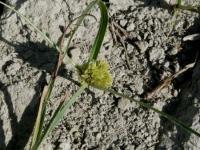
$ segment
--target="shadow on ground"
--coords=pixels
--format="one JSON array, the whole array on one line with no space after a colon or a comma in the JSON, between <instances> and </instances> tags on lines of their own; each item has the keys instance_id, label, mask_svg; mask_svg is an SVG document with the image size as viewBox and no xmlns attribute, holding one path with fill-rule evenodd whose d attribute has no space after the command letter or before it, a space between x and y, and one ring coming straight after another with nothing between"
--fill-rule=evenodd
<instances>
[{"instance_id":1,"label":"shadow on ground","mask_svg":"<svg viewBox=\"0 0 200 150\"><path fill-rule=\"evenodd\" d=\"M153 0L155 1L149 0L137 0L143 2L143 4L139 6L142 7L149 7L162 8L166 9L170 11L174 9L173 8L170 4L169 6L169 2L168 4L165 0Z\"/></svg>"},{"instance_id":2,"label":"shadow on ground","mask_svg":"<svg viewBox=\"0 0 200 150\"><path fill-rule=\"evenodd\" d=\"M10 121L12 132L12 137L8 144L7 145L4 143L5 137L4 132L2 126L2 120L0 123L1 141L0 145L2 150L6 149L7 150L12 150L16 149L19 150L23 150L25 147L28 141L33 129L34 124L36 117L37 110L38 106L34 106L34 104L38 104L37 105L39 104L37 103L40 96L41 90L45 83L45 74L43 73L40 77L38 81L37 85L35 88L36 93L33 97L29 104L26 108L22 115L22 116L19 122L17 121L17 117L14 110L12 100L7 88L4 84L0 82L0 90L3 92L4 96L4 100L8 110Z\"/></svg>"},{"instance_id":3,"label":"shadow on ground","mask_svg":"<svg viewBox=\"0 0 200 150\"><path fill-rule=\"evenodd\" d=\"M200 69L198 65L196 65L196 67L185 74L179 77L175 82L176 89L177 88L181 90L181 92L178 97L170 101L163 109L163 111L164 111L180 120L186 124L186 125L191 126L194 120L193 121L194 116L198 114L199 112L199 108L198 108L194 105L195 101L199 101L200 103L200 96L198 90L197 80L196 78L198 74L199 77L199 71L198 72L196 71ZM199 61L199 57L197 58L197 52L200 48L199 43L199 41L191 41L187 42L183 42L182 45L183 49L182 53L178 54L177 57L179 61L179 63L183 66L190 63L194 62L196 57ZM188 133L184 131L181 128L177 127L177 131L176 135L171 137L171 140L174 141L173 150L182 149L184 149L183 144L189 140L191 135ZM163 118L161 120L161 125L160 136L162 136L162 134L167 134L168 131L173 131L174 127L174 125L170 123L170 122ZM199 26L200 28L200 18L197 18L193 26L187 30L186 35L188 35L196 33L200 33ZM165 149L166 147L157 145L157 149Z\"/></svg>"},{"instance_id":4,"label":"shadow on ground","mask_svg":"<svg viewBox=\"0 0 200 150\"><path fill-rule=\"evenodd\" d=\"M6 85L4 85L0 80L0 89L2 92L4 96L4 101L7 107L10 120L12 136L10 140L6 146L5 139L6 134L3 128L3 120L0 120L0 149L3 150L23 150L25 147L32 133L33 127L35 122L36 116L37 111L40 98L40 95L44 85L46 84L46 73L44 72L51 72L51 71L55 64L57 56L57 52L53 49L51 49L43 43L34 43L29 40L27 41L29 42L21 43L17 43L11 42L7 40L0 35L0 40L0 41L5 43L15 48L18 58L22 59L24 62L28 62L31 66L39 69L44 71L40 77L36 84L37 85L35 88L36 93L32 98L32 99L28 105L25 109L19 122L17 119L17 114L16 116L15 112L11 96L7 89ZM9 61L2 66L2 70L7 67L5 65L9 65ZM0 14L4 13L3 12L3 8L1 4L0 6ZM28 33L26 39L30 39L29 35ZM0 33L1 35L1 27L0 29Z\"/></svg>"},{"instance_id":5,"label":"shadow on ground","mask_svg":"<svg viewBox=\"0 0 200 150\"><path fill-rule=\"evenodd\" d=\"M164 106L163 111L171 115L185 123L187 126L191 126L194 120L193 120L195 115L196 116L199 112L199 108L195 107L194 102L195 104L194 100L196 99L196 101L200 102L200 94L198 94L197 75L198 75L198 77L200 72L197 70L200 70L199 66L194 67L196 68L190 70L186 73L185 73L175 80L175 88L179 89L182 91L178 96L177 98L171 99L170 99L168 105ZM169 59L177 59L182 69L185 65L186 65L195 61L196 57L199 62L199 57L197 57L198 53L199 48L200 50L199 40L197 41L192 41L182 42L181 48L182 47L181 53L179 53L172 58ZM172 150L180 150L184 149L183 144L187 142L190 138L191 134L176 126L177 127L177 133L170 137L173 142ZM151 7L167 9L172 13L173 7L168 5L164 0L157 1L147 0L138 0L143 2L143 5L140 5L140 7ZM175 125L166 119L161 117L161 125L159 133L160 139L161 142L162 140L162 135L169 135L166 133L170 132L174 132L174 127ZM185 36L197 33L200 33L200 18L196 18L196 19L193 26L188 29L185 33ZM162 146L161 146L159 142L156 147L156 149L160 150L161 148L162 150L167 149L166 145Z\"/></svg>"},{"instance_id":6,"label":"shadow on ground","mask_svg":"<svg viewBox=\"0 0 200 150\"><path fill-rule=\"evenodd\" d=\"M17 57L21 59L25 62L30 64L31 67L34 67L44 72L38 81L36 88L35 86L36 95L34 95L30 103L26 108L20 121L18 123L16 114L14 112L13 106L10 94L3 83L0 82L0 90L4 93L5 101L6 104L9 111L9 118L11 119L11 123L12 133L13 135L6 148L6 144L2 141L5 141L5 136L2 125L3 125L1 119L0 122L0 135L1 133L0 139L2 139L0 143L2 146L0 149L4 149L11 150L15 149L19 150L23 150L27 143L33 129L34 123L36 118L36 114L38 106L35 106L33 112L33 103L40 100L40 94L43 88L45 82L46 72L51 73L51 72L55 65L58 54L56 50L47 46L46 46L44 42L41 43L37 42L36 43L29 41L25 43L18 43L14 44L14 43L7 40L0 36L0 41L5 43L15 48L15 52L17 53ZM70 81L74 84L75 84L79 86L81 85L76 81L71 78L72 77L71 72L66 70L63 65L58 73L58 76L60 76ZM92 104L90 105L96 105L94 104L98 101L95 97L95 94L87 88L86 92L92 96ZM3 71L5 66L6 68L7 63L5 63L5 64L2 68Z\"/></svg>"}]
</instances>

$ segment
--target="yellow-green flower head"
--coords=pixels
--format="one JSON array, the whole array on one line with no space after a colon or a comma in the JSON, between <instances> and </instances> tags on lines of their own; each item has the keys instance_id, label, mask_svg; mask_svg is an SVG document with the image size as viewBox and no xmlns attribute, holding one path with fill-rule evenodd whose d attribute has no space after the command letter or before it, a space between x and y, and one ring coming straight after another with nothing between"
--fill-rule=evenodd
<instances>
[{"instance_id":1,"label":"yellow-green flower head","mask_svg":"<svg viewBox=\"0 0 200 150\"><path fill-rule=\"evenodd\" d=\"M98 60L99 61L94 61L87 63L84 64L80 66L77 66L78 70L79 76L81 83L86 83L94 87L101 89L106 89L112 86L112 77L109 71L109 66L107 62L106 61L102 61Z\"/></svg>"}]
</instances>

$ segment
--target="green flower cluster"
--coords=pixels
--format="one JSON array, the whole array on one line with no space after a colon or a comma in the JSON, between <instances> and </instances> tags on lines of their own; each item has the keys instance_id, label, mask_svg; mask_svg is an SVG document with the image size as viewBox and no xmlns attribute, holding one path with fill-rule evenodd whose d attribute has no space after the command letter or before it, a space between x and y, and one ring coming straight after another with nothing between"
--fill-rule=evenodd
<instances>
[{"instance_id":1,"label":"green flower cluster","mask_svg":"<svg viewBox=\"0 0 200 150\"><path fill-rule=\"evenodd\" d=\"M106 61L102 61L98 60L99 61L94 61L87 63L82 64L84 65L77 66L78 70L79 76L81 83L87 83L87 84L100 89L106 89L112 86L112 77L109 71L109 66L107 62Z\"/></svg>"}]
</instances>

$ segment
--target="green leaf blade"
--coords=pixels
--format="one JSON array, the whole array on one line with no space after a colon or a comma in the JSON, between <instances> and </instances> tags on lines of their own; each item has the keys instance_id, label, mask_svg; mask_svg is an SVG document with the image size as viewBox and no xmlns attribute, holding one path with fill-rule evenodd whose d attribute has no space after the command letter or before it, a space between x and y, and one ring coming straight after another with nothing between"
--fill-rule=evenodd
<instances>
[{"instance_id":1,"label":"green leaf blade","mask_svg":"<svg viewBox=\"0 0 200 150\"><path fill-rule=\"evenodd\" d=\"M97 0L97 3L99 7L101 14L100 24L98 32L93 45L90 52L89 60L88 60L89 62L93 60L96 60L98 56L103 40L106 32L108 21L108 14L107 9L105 5L101 0Z\"/></svg>"},{"instance_id":2,"label":"green leaf blade","mask_svg":"<svg viewBox=\"0 0 200 150\"><path fill-rule=\"evenodd\" d=\"M66 111L67 110L72 106L80 95L85 89L85 88L89 85L86 84L82 85L78 91L68 100L66 100L62 103L59 106L56 110L48 125L47 124L47 128L44 131L41 137L37 140L35 144L31 150L37 150L42 142L53 129L59 122L63 117Z\"/></svg>"}]
</instances>

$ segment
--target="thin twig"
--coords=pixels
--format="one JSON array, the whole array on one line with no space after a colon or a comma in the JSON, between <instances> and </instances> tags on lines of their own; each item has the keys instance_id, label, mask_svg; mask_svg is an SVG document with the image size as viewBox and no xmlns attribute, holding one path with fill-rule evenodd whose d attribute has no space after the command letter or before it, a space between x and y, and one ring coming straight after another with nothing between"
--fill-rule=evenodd
<instances>
[{"instance_id":1,"label":"thin twig","mask_svg":"<svg viewBox=\"0 0 200 150\"><path fill-rule=\"evenodd\" d=\"M113 41L114 45L117 44L119 38L120 44L121 42L123 49L124 47L125 53L125 57L128 69L132 68L131 67L130 62L128 55L128 52L126 47L124 39L122 39L122 37L123 35L126 39L128 36L128 34L126 30L121 27L115 22L112 20L110 20L110 23L109 28L112 34L114 42Z\"/></svg>"},{"instance_id":2,"label":"thin twig","mask_svg":"<svg viewBox=\"0 0 200 150\"><path fill-rule=\"evenodd\" d=\"M196 63L196 61L187 65L182 69L177 72L173 75L162 80L161 80L159 84L149 92L145 94L145 99L150 99L154 98L157 94L161 92L161 90L169 86L173 80L185 72L189 69L193 68Z\"/></svg>"},{"instance_id":3,"label":"thin twig","mask_svg":"<svg viewBox=\"0 0 200 150\"><path fill-rule=\"evenodd\" d=\"M33 136L31 142L31 146L29 147L33 147L34 143L35 143L37 138L39 137L41 133L40 134L41 130L40 132L41 128L41 119L42 115L41 114L44 107L44 103L45 97L47 93L47 90L48 86L45 86L43 92L41 96L39 107L36 120L34 127L34 129L32 134Z\"/></svg>"}]
</instances>

